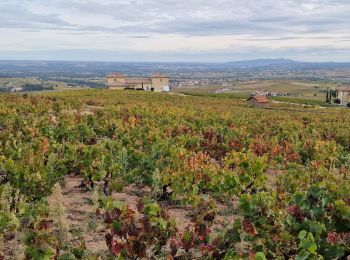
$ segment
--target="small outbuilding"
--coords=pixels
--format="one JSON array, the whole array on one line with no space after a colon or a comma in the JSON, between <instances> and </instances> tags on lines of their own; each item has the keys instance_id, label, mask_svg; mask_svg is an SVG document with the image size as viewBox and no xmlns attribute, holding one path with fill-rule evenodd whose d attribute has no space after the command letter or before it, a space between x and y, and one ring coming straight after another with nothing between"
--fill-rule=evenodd
<instances>
[{"instance_id":1,"label":"small outbuilding","mask_svg":"<svg viewBox=\"0 0 350 260\"><path fill-rule=\"evenodd\" d=\"M265 96L253 96L248 99L247 98L248 105L250 105L252 107L268 107L269 105L269 99Z\"/></svg>"}]
</instances>

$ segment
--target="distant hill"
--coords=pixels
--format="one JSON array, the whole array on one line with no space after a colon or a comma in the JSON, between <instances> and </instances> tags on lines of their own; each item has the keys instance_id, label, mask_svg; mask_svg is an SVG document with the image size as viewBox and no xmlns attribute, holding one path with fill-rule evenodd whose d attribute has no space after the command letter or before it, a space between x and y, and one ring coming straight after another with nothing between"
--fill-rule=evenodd
<instances>
[{"instance_id":1,"label":"distant hill","mask_svg":"<svg viewBox=\"0 0 350 260\"><path fill-rule=\"evenodd\" d=\"M225 63L231 67L242 68L249 68L262 67L280 65L294 65L299 63L299 62L288 59L258 59L254 60L250 60L236 61Z\"/></svg>"},{"instance_id":2,"label":"distant hill","mask_svg":"<svg viewBox=\"0 0 350 260\"><path fill-rule=\"evenodd\" d=\"M295 61L290 59L286 59L280 58L282 59L264 59L248 60L228 62L224 64L228 67L239 69L249 69L260 68L269 69L267 68L273 69L277 68L292 69L321 69L344 68L350 68L350 62L346 63L328 62L303 62Z\"/></svg>"}]
</instances>

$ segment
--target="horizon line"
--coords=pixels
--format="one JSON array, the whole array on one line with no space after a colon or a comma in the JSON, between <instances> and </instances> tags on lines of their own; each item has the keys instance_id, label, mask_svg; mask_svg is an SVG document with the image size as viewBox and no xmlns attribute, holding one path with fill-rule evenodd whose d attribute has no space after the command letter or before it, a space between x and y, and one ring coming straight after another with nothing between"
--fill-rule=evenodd
<instances>
[{"instance_id":1,"label":"horizon line","mask_svg":"<svg viewBox=\"0 0 350 260\"><path fill-rule=\"evenodd\" d=\"M237 62L258 61L272 61L283 60L291 62L304 63L326 63L345 64L350 63L350 59L349 61L305 61L297 60L286 58L258 58L256 59L244 59L228 61L147 61L125 60L118 60L120 61L114 60L72 60L66 59L68 60L61 59L63 60L55 59L0 59L0 62L86 62L115 63L182 63L187 64L191 63L204 64L224 64Z\"/></svg>"}]
</instances>

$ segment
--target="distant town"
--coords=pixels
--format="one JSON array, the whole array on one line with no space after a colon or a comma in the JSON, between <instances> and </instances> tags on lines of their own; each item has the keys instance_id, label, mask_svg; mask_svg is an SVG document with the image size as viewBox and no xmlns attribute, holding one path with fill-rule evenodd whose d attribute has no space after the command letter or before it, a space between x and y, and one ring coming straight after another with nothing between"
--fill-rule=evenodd
<instances>
[{"instance_id":1,"label":"distant town","mask_svg":"<svg viewBox=\"0 0 350 260\"><path fill-rule=\"evenodd\" d=\"M350 85L350 63L311 63L299 62L283 60L260 60L224 63L154 63L78 62L0 61L0 92L58 91L67 89L96 88L100 89L109 88L106 76L117 72L127 77L118 84L117 79L111 79L117 83L113 88L130 88L159 91L182 92L196 92L216 94L236 93L248 96L261 96L310 99L325 103L327 91L335 90L342 86ZM156 84L156 78L151 77L157 73L170 77L165 79L159 78Z\"/></svg>"}]
</instances>

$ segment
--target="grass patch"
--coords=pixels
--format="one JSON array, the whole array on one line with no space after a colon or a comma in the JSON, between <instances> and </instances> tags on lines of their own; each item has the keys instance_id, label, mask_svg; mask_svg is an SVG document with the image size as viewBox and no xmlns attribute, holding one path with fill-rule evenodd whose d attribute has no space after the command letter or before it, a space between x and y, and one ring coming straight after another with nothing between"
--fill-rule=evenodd
<instances>
[{"instance_id":1,"label":"grass patch","mask_svg":"<svg viewBox=\"0 0 350 260\"><path fill-rule=\"evenodd\" d=\"M277 101L283 102L287 102L292 103L309 105L318 106L322 106L329 107L334 106L336 105L326 103L324 100L312 99L303 98L287 97L270 97L270 99Z\"/></svg>"},{"instance_id":2,"label":"grass patch","mask_svg":"<svg viewBox=\"0 0 350 260\"><path fill-rule=\"evenodd\" d=\"M231 98L242 99L246 99L250 97L250 95L246 93L214 93L202 92L198 92L184 91L179 93L190 96L210 97L214 97Z\"/></svg>"}]
</instances>

